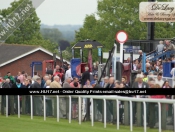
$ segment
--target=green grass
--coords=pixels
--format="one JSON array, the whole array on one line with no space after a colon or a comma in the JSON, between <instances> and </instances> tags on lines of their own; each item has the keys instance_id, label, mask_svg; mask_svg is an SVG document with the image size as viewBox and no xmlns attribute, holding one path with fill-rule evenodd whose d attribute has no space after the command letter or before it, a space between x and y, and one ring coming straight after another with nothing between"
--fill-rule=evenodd
<instances>
[{"instance_id":1,"label":"green grass","mask_svg":"<svg viewBox=\"0 0 175 132\"><path fill-rule=\"evenodd\" d=\"M79 125L77 120L72 120L72 123L70 124L69 125L68 120L64 119L61 119L59 123L58 121L57 123L56 118L47 118L45 122L43 119L43 117L34 117L33 121L32 119L31 121L30 116L25 116L21 115L21 118L18 118L16 114L15 116L9 116L8 118L4 116L0 116L0 132L107 132L117 132L115 131L122 132L128 132L130 131L130 127L128 126L120 126L120 130L116 130L116 125L108 124L107 123L107 128L105 128L103 127L103 123L97 122L95 122L93 127L92 127L90 122L83 122L81 123L83 124ZM143 127L134 127L133 130L133 132L143 132ZM147 128L147 132L158 132L158 129L151 129ZM171 131L162 131L165 132L173 132Z\"/></svg>"}]
</instances>

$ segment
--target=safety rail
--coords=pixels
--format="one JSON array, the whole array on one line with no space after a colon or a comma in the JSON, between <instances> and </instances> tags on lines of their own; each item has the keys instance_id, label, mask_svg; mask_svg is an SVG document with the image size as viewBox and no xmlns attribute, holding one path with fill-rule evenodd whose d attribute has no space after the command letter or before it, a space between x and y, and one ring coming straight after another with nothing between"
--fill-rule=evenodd
<instances>
[{"instance_id":1,"label":"safety rail","mask_svg":"<svg viewBox=\"0 0 175 132\"><path fill-rule=\"evenodd\" d=\"M170 58L173 53L174 55L175 51L175 50L170 51L163 52L163 51L158 52L154 52L148 55L147 55L146 59L149 59L150 61L154 61L160 58L163 60L165 57L168 58Z\"/></svg>"},{"instance_id":2,"label":"safety rail","mask_svg":"<svg viewBox=\"0 0 175 132\"><path fill-rule=\"evenodd\" d=\"M175 104L175 100L165 99L159 99L141 98L135 98L116 96L96 96L98 95L91 96L85 95L81 96L75 95L71 95L73 96L68 96L69 100L69 115L68 120L69 118L69 123L71 123L71 107L72 98L78 98L78 102L79 108L78 106L79 112L79 116L78 120L80 125L82 121L81 118L81 108L82 98L87 98L91 99L92 114L91 115L91 126L94 126L94 116L93 107L94 107L93 103L94 103L93 99L98 99L103 100L104 104L104 108L103 106L104 112L104 128L106 128L106 101L108 100L112 100L116 101L116 105L119 106L119 101L125 101L129 102L130 106L130 131L133 131L133 123L132 106L132 102L141 102L143 103L144 117L144 132L147 132L147 125L146 114L147 116L146 107L146 103L157 103L158 105L158 114L159 132L163 131L161 129L161 103L172 104L174 108L175 108ZM43 95L44 109L44 122L46 119L46 96L49 97L56 97L57 111L57 122L59 122L59 117L60 119L59 113L59 109L60 105L59 102L59 98L62 96L55 95L57 96L51 95ZM30 95L31 111L31 119L33 119L33 96L38 96L36 95ZM119 122L119 107L117 107L117 129L118 131L120 127ZM20 98L19 94L17 99L18 105L18 118L20 118ZM6 117L8 117L8 95L6 95ZM174 114L175 113L175 109L172 110ZM174 131L175 129L175 124L174 126ZM174 115L174 119L175 121L175 117Z\"/></svg>"}]
</instances>

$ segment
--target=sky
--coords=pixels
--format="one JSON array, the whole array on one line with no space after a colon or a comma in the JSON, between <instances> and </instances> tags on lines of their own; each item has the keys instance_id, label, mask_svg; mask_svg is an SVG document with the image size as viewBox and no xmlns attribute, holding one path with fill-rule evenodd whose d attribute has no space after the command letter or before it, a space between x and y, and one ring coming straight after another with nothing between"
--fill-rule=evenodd
<instances>
[{"instance_id":1,"label":"sky","mask_svg":"<svg viewBox=\"0 0 175 132\"><path fill-rule=\"evenodd\" d=\"M97 0L45 0L36 10L38 16L41 20L42 25L43 24L52 25L65 25L69 24L74 25L83 25L84 20L86 15L88 15L96 12L97 10ZM13 0L3 0L0 5L0 9L3 9L9 7L11 2L15 1Z\"/></svg>"}]
</instances>

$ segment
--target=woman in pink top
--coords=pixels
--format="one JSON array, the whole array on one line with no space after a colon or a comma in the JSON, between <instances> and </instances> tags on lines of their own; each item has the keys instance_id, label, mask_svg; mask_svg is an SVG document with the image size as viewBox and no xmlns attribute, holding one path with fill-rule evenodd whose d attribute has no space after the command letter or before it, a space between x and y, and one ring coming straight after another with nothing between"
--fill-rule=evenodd
<instances>
[{"instance_id":1,"label":"woman in pink top","mask_svg":"<svg viewBox=\"0 0 175 132\"><path fill-rule=\"evenodd\" d=\"M173 88L168 84L170 83L166 80L164 83L162 88Z\"/></svg>"}]
</instances>

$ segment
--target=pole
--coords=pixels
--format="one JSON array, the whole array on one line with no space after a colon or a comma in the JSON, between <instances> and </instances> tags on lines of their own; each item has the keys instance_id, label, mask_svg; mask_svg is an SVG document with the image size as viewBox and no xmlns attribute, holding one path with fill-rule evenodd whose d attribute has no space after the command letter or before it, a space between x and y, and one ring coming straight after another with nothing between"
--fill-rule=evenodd
<instances>
[{"instance_id":1,"label":"pole","mask_svg":"<svg viewBox=\"0 0 175 132\"><path fill-rule=\"evenodd\" d=\"M100 64L104 63L103 62L102 58L103 59L102 55L103 55L102 51L101 50L101 59Z\"/></svg>"},{"instance_id":2,"label":"pole","mask_svg":"<svg viewBox=\"0 0 175 132\"><path fill-rule=\"evenodd\" d=\"M114 42L114 48L115 46L114 53L114 57L113 55L114 59L114 78L116 81L116 54L117 50L117 46Z\"/></svg>"},{"instance_id":3,"label":"pole","mask_svg":"<svg viewBox=\"0 0 175 132\"><path fill-rule=\"evenodd\" d=\"M83 62L83 58L82 53L82 49L80 49L80 55L82 64Z\"/></svg>"},{"instance_id":4,"label":"pole","mask_svg":"<svg viewBox=\"0 0 175 132\"><path fill-rule=\"evenodd\" d=\"M72 59L74 59L74 49L72 47Z\"/></svg>"},{"instance_id":5,"label":"pole","mask_svg":"<svg viewBox=\"0 0 175 132\"><path fill-rule=\"evenodd\" d=\"M120 62L123 63L123 44L125 43L120 43Z\"/></svg>"}]
</instances>

